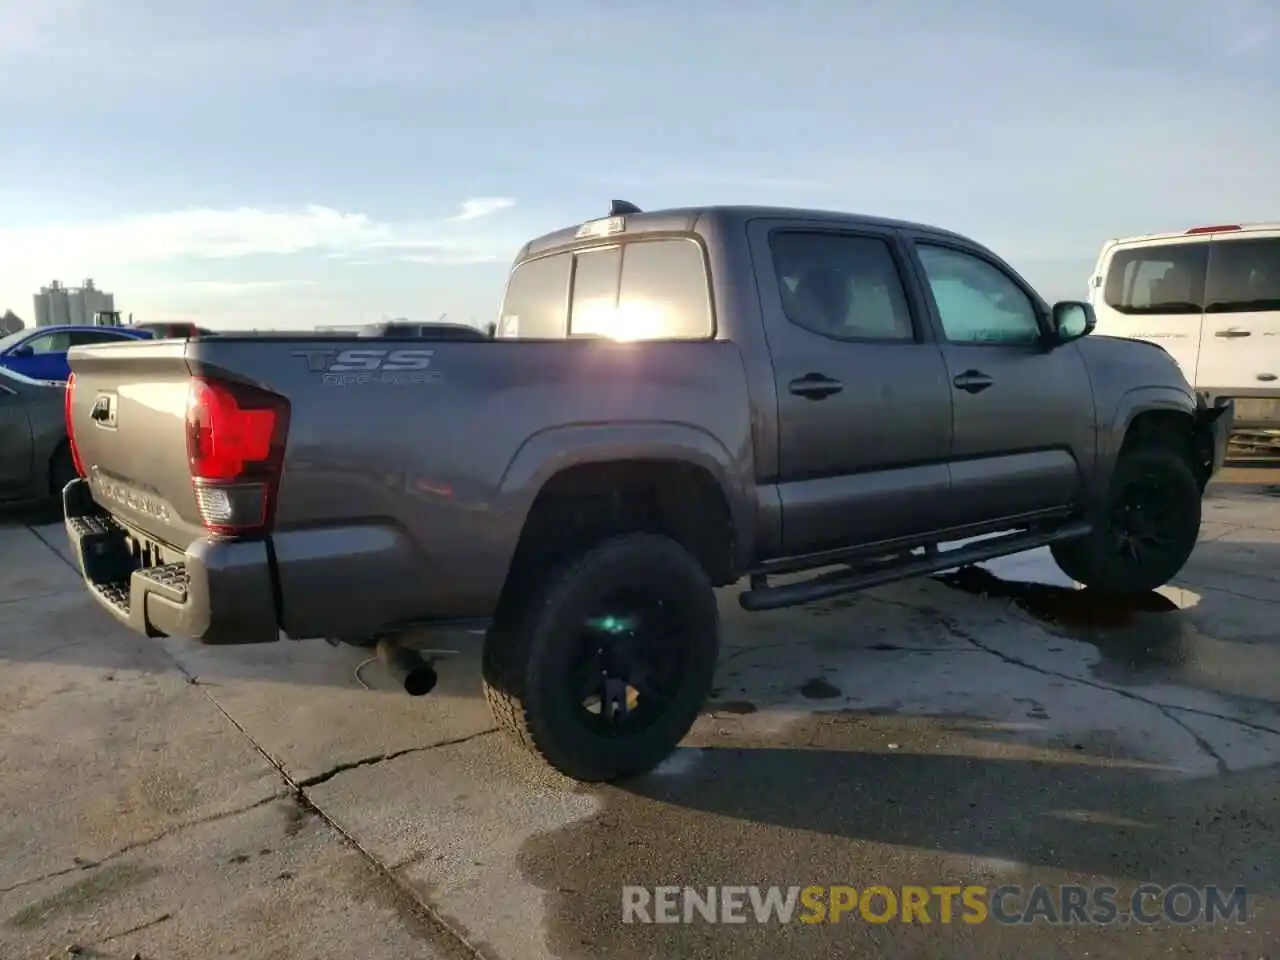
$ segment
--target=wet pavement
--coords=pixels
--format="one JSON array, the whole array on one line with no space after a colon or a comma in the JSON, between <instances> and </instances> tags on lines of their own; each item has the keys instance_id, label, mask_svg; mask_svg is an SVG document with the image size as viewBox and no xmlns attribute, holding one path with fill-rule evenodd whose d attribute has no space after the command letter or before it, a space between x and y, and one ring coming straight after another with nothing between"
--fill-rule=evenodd
<instances>
[{"instance_id":1,"label":"wet pavement","mask_svg":"<svg viewBox=\"0 0 1280 960\"><path fill-rule=\"evenodd\" d=\"M44 957L74 941L118 957L292 956L565 958L1007 957L1280 957L1280 628L1280 501L1260 485L1219 485L1206 503L1201 545L1177 582L1125 607L1072 588L1041 551L790 611L746 614L724 593L725 648L713 698L684 747L655 773L620 787L581 788L543 770L494 731L478 691L478 637L431 637L443 660L438 690L422 700L404 697L364 651L311 642L232 650L132 638L92 605L55 551L63 548L56 528L0 529L0 722L0 760L0 957ZM1121 905L1136 884L1247 887L1247 918L1208 925L943 923L935 902L929 922L874 924L852 914L838 924L622 924L623 886L981 886L1115 885Z\"/></svg>"}]
</instances>

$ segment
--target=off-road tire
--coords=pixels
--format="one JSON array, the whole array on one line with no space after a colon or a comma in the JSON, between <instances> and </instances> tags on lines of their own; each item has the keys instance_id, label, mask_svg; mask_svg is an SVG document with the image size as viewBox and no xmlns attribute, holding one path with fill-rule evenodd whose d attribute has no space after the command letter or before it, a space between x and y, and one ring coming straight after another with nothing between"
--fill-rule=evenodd
<instances>
[{"instance_id":1,"label":"off-road tire","mask_svg":"<svg viewBox=\"0 0 1280 960\"><path fill-rule=\"evenodd\" d=\"M1129 596L1147 593L1167 583L1179 573L1196 546L1201 520L1202 494L1187 457L1177 450L1163 446L1144 446L1121 452L1114 469L1107 500L1102 506L1094 530L1084 538L1052 544L1051 553L1063 573L1101 595ZM1129 482L1144 474L1153 474L1171 492L1178 507L1171 518L1173 528L1167 530L1171 543L1170 550L1150 555L1146 563L1135 564L1120 556L1113 548L1113 535L1109 520L1115 499Z\"/></svg>"},{"instance_id":2,"label":"off-road tire","mask_svg":"<svg viewBox=\"0 0 1280 960\"><path fill-rule=\"evenodd\" d=\"M564 776L583 782L610 782L647 772L669 756L692 727L711 689L719 648L719 616L712 584L700 563L674 540L659 535L640 533L613 537L570 557L529 589L512 613L496 622L486 635L483 653L484 694L495 719L515 739ZM688 659L675 694L653 724L627 736L604 737L581 721L563 686L568 674L564 666L590 605L606 592L626 581L659 583L678 598L688 620Z\"/></svg>"}]
</instances>

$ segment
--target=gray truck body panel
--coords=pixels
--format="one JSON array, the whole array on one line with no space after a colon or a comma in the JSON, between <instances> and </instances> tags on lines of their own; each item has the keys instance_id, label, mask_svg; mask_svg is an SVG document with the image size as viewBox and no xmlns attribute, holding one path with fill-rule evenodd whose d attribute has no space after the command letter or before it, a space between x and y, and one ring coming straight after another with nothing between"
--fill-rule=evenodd
<instances>
[{"instance_id":1,"label":"gray truck body panel","mask_svg":"<svg viewBox=\"0 0 1280 960\"><path fill-rule=\"evenodd\" d=\"M148 600L145 583L133 601L103 604L144 633L182 632L210 642L251 642L279 629L289 636L364 637L408 623L489 617L495 609L534 500L552 477L572 467L629 461L677 462L704 470L722 492L733 526L731 567L735 576L777 562L860 546L936 540L1040 517L1080 513L1100 497L1132 418L1157 409L1194 417L1197 400L1170 357L1149 344L1093 336L1051 347L948 343L912 245L922 239L975 253L1007 273L1036 302L1049 337L1049 308L1005 262L963 236L920 225L824 212L734 207L666 211L627 217L627 239L644 234L693 237L705 252L715 324L714 338L698 341L344 339L256 336L116 344L72 349L69 360L78 382L72 420L88 480L67 490L68 528L80 554L88 549L74 515L103 510L162 561L194 570L179 613ZM271 536L259 543L219 541L202 528L188 471L184 417L187 381L193 374L240 381L283 395L292 403L287 448ZM782 227L879 237L889 244L904 282L917 337L911 342L837 342L795 325L784 314L768 245L772 231ZM572 228L531 241L516 260L583 246ZM792 392L792 382L815 373L841 381L843 390L818 402ZM994 383L978 394L955 389L954 379L977 369ZM111 396L116 418L109 426L89 418L100 396Z\"/></svg>"}]
</instances>

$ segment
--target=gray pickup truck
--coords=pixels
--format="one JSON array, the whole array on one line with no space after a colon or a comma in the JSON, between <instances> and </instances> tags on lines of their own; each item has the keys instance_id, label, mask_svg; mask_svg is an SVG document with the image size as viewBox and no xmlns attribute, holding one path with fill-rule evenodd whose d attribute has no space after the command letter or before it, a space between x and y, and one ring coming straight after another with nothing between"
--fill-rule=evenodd
<instances>
[{"instance_id":1,"label":"gray pickup truck","mask_svg":"<svg viewBox=\"0 0 1280 960\"><path fill-rule=\"evenodd\" d=\"M784 607L1047 545L1066 574L1102 594L1144 593L1170 580L1196 544L1204 489L1223 459L1233 410L1202 406L1166 351L1147 343L1094 336L1092 308L1080 301L1046 305L1007 263L969 239L931 226L795 208L710 207L646 212L616 200L609 216L540 237L518 252L495 329L432 339L236 336L73 348L67 413L78 475L63 491L67 533L90 592L119 620L147 636L182 635L219 645L318 637L379 647L394 668L426 690L406 634L422 627L484 624L484 691L499 721L554 768L581 781L608 781L653 768L684 738L708 696L719 648L716 588L747 580L739 601L748 611Z\"/></svg>"}]
</instances>

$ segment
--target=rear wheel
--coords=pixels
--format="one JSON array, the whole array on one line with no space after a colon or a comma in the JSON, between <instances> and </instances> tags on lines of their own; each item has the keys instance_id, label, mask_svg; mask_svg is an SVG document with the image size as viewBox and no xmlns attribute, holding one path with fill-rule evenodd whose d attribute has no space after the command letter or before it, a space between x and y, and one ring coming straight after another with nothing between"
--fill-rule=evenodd
<instances>
[{"instance_id":1,"label":"rear wheel","mask_svg":"<svg viewBox=\"0 0 1280 960\"><path fill-rule=\"evenodd\" d=\"M1051 545L1052 556L1066 575L1101 594L1126 595L1146 593L1169 582L1183 568L1197 542L1201 518L1201 492L1187 458L1174 449L1163 447L1140 447L1120 454L1113 474L1108 497L1090 535L1081 539Z\"/></svg>"},{"instance_id":2,"label":"rear wheel","mask_svg":"<svg viewBox=\"0 0 1280 960\"><path fill-rule=\"evenodd\" d=\"M522 743L563 775L585 782L611 781L648 771L672 753L694 723L711 688L719 646L718 612L712 585L701 565L681 546L669 538L648 534L631 534L604 541L562 564L510 615L502 617L486 637L484 653L484 692L496 720Z\"/></svg>"}]
</instances>

